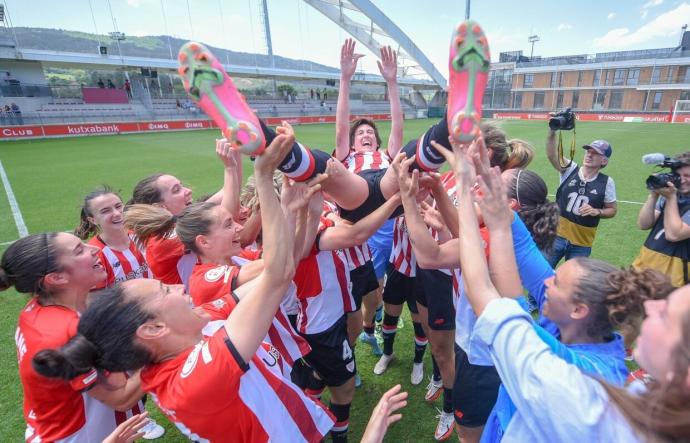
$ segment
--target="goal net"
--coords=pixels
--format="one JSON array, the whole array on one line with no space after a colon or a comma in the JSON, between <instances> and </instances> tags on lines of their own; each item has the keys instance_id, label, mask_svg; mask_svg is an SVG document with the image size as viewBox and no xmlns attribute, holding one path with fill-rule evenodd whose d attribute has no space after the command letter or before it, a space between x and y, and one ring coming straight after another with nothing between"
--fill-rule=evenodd
<instances>
[{"instance_id":1,"label":"goal net","mask_svg":"<svg viewBox=\"0 0 690 443\"><path fill-rule=\"evenodd\" d=\"M675 103L671 123L690 123L690 100L677 100Z\"/></svg>"}]
</instances>

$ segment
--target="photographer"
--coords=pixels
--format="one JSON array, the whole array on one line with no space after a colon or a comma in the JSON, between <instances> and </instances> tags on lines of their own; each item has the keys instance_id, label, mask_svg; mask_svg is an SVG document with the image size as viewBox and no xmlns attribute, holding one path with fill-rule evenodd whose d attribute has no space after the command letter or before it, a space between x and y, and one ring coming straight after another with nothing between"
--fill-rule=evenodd
<instances>
[{"instance_id":1,"label":"photographer","mask_svg":"<svg viewBox=\"0 0 690 443\"><path fill-rule=\"evenodd\" d=\"M557 152L556 130L565 129L574 129L575 116L569 109L559 114L553 114L549 124L549 132L546 145L547 155L550 162L560 175L560 182L556 195L556 201L560 210L559 226L553 248L547 258L554 269L562 257L569 259L578 256L589 256L600 219L615 217L617 210L615 184L612 178L599 171L607 165L612 153L612 146L606 140L596 140L582 147L586 150L581 167L573 161L562 164L562 155Z\"/></svg>"},{"instance_id":2,"label":"photographer","mask_svg":"<svg viewBox=\"0 0 690 443\"><path fill-rule=\"evenodd\" d=\"M690 257L690 152L686 152L673 157L677 162L672 168L672 173L675 177L675 183L671 181L667 182L667 187L650 190L650 194L639 213L637 223L639 228L643 230L652 229L633 264L637 268L651 268L670 276L673 285L679 287L690 282L688 275L688 261Z\"/></svg>"}]
</instances>

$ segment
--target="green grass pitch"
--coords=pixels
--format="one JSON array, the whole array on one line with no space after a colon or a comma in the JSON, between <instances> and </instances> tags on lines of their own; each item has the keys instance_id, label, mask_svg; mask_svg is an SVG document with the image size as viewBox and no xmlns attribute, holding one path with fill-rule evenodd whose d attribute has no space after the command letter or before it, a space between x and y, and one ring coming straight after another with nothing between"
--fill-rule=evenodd
<instances>
[{"instance_id":1,"label":"green grass pitch","mask_svg":"<svg viewBox=\"0 0 690 443\"><path fill-rule=\"evenodd\" d=\"M126 201L136 180L156 172L175 174L199 196L219 190L222 182L222 168L214 153L214 140L219 134L211 130L170 133L87 137L0 143L0 156L30 233L72 229L77 225L80 203L84 195L99 184L109 184L120 191ZM592 255L624 267L632 262L647 234L635 228L637 213L647 194L643 180L653 169L641 163L640 158L644 153L659 152L674 154L690 149L690 125L580 122L577 127L576 161L582 162L582 144L602 137L613 145L613 158L604 172L615 178L619 203L617 217L601 222ZM386 441L432 441L436 422L436 406L423 401L425 382L419 386L411 386L409 380L413 350L413 337L409 316L405 316L405 327L399 332L396 342L397 360L383 376L374 376L372 370L376 361L365 344L356 348L357 360L363 384L356 394L351 415L351 441L358 441L372 411L382 392L399 381L411 395L402 420L391 428ZM22 416L22 393L17 374L14 332L18 313L27 299L11 290L0 294L0 399L0 435L4 441L21 441L25 427ZM536 156L530 167L546 180L551 194L556 192L557 174L548 163L543 149L547 130L545 122L505 121L501 124L510 137L527 140L536 147ZM307 145L331 152L334 136L334 125L296 126L297 138ZM4 188L0 196L0 253L18 236ZM405 121L406 140L418 136L433 122L429 120ZM163 441L187 441L159 413L154 416L169 429ZM389 123L380 123L382 139L387 140ZM431 374L431 363L427 352L424 373ZM252 164L247 160L244 165L245 177L251 173ZM563 143L568 147L573 133L566 132Z\"/></svg>"}]
</instances>

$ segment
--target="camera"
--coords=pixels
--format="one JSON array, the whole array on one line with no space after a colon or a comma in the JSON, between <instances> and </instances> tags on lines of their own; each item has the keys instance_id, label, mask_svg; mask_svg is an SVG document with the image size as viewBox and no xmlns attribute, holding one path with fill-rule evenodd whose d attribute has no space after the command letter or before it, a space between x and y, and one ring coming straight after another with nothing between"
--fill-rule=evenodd
<instances>
[{"instance_id":1,"label":"camera","mask_svg":"<svg viewBox=\"0 0 690 443\"><path fill-rule=\"evenodd\" d=\"M663 172L651 175L646 180L646 185L648 190L654 190L668 187L668 182L671 182L677 188L679 188L681 184L681 176L675 171L684 165L678 160L674 159L663 154L648 154L642 157L643 164L654 164L662 168L667 168L671 169L671 172Z\"/></svg>"},{"instance_id":2,"label":"camera","mask_svg":"<svg viewBox=\"0 0 690 443\"><path fill-rule=\"evenodd\" d=\"M571 108L566 108L565 110L554 115L549 121L549 128L554 131L559 130L570 130L574 129L575 125L575 114L571 110Z\"/></svg>"}]
</instances>

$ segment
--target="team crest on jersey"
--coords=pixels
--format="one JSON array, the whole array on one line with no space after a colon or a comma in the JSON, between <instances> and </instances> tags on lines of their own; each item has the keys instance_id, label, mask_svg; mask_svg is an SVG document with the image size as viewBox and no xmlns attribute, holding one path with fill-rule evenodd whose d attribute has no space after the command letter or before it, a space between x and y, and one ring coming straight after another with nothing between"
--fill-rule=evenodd
<instances>
[{"instance_id":1,"label":"team crest on jersey","mask_svg":"<svg viewBox=\"0 0 690 443\"><path fill-rule=\"evenodd\" d=\"M572 179L568 184L568 186L572 187L576 186L577 182L577 180L576 179Z\"/></svg>"},{"instance_id":2,"label":"team crest on jersey","mask_svg":"<svg viewBox=\"0 0 690 443\"><path fill-rule=\"evenodd\" d=\"M215 308L220 309L224 308L226 305L226 301L221 298L222 299L217 299L212 302L212 304Z\"/></svg>"},{"instance_id":3,"label":"team crest on jersey","mask_svg":"<svg viewBox=\"0 0 690 443\"><path fill-rule=\"evenodd\" d=\"M198 361L199 356L201 353L204 363L208 364L212 359L212 357L208 347L208 342L199 342L191 352L186 360L181 372L181 377L184 378L188 377L192 372L196 366Z\"/></svg>"},{"instance_id":4,"label":"team crest on jersey","mask_svg":"<svg viewBox=\"0 0 690 443\"><path fill-rule=\"evenodd\" d=\"M227 267L225 266L219 266L219 267L211 269L206 272L204 276L205 280L209 282L215 282L219 280L223 276L226 271Z\"/></svg>"}]
</instances>

